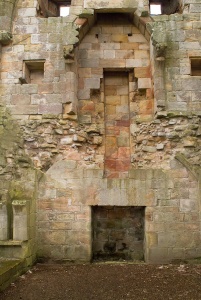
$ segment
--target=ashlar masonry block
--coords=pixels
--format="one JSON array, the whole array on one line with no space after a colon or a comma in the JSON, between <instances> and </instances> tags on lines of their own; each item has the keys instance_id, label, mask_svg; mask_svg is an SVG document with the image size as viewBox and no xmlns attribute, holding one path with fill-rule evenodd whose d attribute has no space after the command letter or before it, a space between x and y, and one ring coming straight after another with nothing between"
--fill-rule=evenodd
<instances>
[{"instance_id":1,"label":"ashlar masonry block","mask_svg":"<svg viewBox=\"0 0 201 300\"><path fill-rule=\"evenodd\" d=\"M151 79L149 78L139 78L138 81L138 88L141 89L151 88Z\"/></svg>"}]
</instances>

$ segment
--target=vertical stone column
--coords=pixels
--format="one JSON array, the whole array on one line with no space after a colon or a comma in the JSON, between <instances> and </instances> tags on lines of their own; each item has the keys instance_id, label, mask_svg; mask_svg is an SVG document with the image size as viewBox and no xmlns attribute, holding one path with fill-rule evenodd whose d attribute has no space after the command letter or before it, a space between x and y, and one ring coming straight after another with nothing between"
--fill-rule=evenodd
<instances>
[{"instance_id":1,"label":"vertical stone column","mask_svg":"<svg viewBox=\"0 0 201 300\"><path fill-rule=\"evenodd\" d=\"M161 61L156 59L155 62L154 82L154 92L157 105L158 111L165 110L166 106L166 94L165 90L164 73L164 66L165 62L161 60Z\"/></svg>"},{"instance_id":2,"label":"vertical stone column","mask_svg":"<svg viewBox=\"0 0 201 300\"><path fill-rule=\"evenodd\" d=\"M11 32L12 24L13 13L15 6L16 3L14 3L18 1L14 0L10 0L10 1L5 0L1 0L0 3L0 44L6 45L6 44L10 43L10 42L12 38Z\"/></svg>"},{"instance_id":3,"label":"vertical stone column","mask_svg":"<svg viewBox=\"0 0 201 300\"><path fill-rule=\"evenodd\" d=\"M130 165L130 122L129 101L128 92L129 94L128 81L128 74L125 72L109 72L105 74L105 135L106 133L105 142L106 140L105 149L105 173L106 177L111 178L123 178L127 176Z\"/></svg>"},{"instance_id":4,"label":"vertical stone column","mask_svg":"<svg viewBox=\"0 0 201 300\"><path fill-rule=\"evenodd\" d=\"M28 210L27 201L25 200L15 200L12 202L13 216L13 240L17 240L24 241L28 239L28 222L27 224L28 218Z\"/></svg>"},{"instance_id":5,"label":"vertical stone column","mask_svg":"<svg viewBox=\"0 0 201 300\"><path fill-rule=\"evenodd\" d=\"M151 36L153 48L150 44L151 48L151 55L152 67L154 86L154 92L156 104L156 108L159 114L160 111L164 111L166 108L166 99L165 78L164 70L165 68L165 61L168 42L167 44L167 36L165 22L155 22L153 27L152 30L152 36Z\"/></svg>"},{"instance_id":6,"label":"vertical stone column","mask_svg":"<svg viewBox=\"0 0 201 300\"><path fill-rule=\"evenodd\" d=\"M8 238L8 220L7 211L7 207L5 202L0 202L0 239L1 241L9 239Z\"/></svg>"}]
</instances>

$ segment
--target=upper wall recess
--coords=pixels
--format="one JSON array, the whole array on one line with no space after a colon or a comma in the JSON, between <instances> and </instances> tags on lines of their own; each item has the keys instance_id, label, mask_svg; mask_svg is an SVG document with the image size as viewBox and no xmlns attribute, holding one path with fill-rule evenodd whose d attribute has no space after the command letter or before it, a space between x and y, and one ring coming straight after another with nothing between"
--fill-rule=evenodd
<instances>
[{"instance_id":1,"label":"upper wall recess","mask_svg":"<svg viewBox=\"0 0 201 300\"><path fill-rule=\"evenodd\" d=\"M155 4L160 5L161 7L161 14L166 14L168 15L180 12L182 6L182 2L184 1L178 0L151 0L149 1L150 5Z\"/></svg>"},{"instance_id":2,"label":"upper wall recess","mask_svg":"<svg viewBox=\"0 0 201 300\"><path fill-rule=\"evenodd\" d=\"M63 6L70 6L71 4L71 0L38 0L38 5L39 5L38 9L39 15L45 17L55 17L60 16L60 7Z\"/></svg>"}]
</instances>

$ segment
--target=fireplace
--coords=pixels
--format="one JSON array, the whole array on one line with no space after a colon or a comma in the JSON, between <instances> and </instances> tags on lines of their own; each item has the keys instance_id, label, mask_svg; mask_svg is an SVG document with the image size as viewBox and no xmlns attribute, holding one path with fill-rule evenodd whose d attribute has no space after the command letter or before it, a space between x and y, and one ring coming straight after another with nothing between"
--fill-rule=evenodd
<instances>
[{"instance_id":1,"label":"fireplace","mask_svg":"<svg viewBox=\"0 0 201 300\"><path fill-rule=\"evenodd\" d=\"M92 206L92 236L92 246L93 260L113 260L111 261L120 260L144 260L144 253L143 249L144 243L144 223L145 207L139 206Z\"/></svg>"}]
</instances>

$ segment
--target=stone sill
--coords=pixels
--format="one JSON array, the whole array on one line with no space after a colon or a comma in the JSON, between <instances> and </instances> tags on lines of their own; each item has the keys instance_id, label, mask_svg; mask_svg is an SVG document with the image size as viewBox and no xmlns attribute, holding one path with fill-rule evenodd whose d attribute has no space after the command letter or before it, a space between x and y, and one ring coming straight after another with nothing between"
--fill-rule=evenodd
<instances>
[{"instance_id":1,"label":"stone sill","mask_svg":"<svg viewBox=\"0 0 201 300\"><path fill-rule=\"evenodd\" d=\"M23 245L23 241L11 240L7 240L5 241L0 241L0 246L22 246Z\"/></svg>"}]
</instances>

